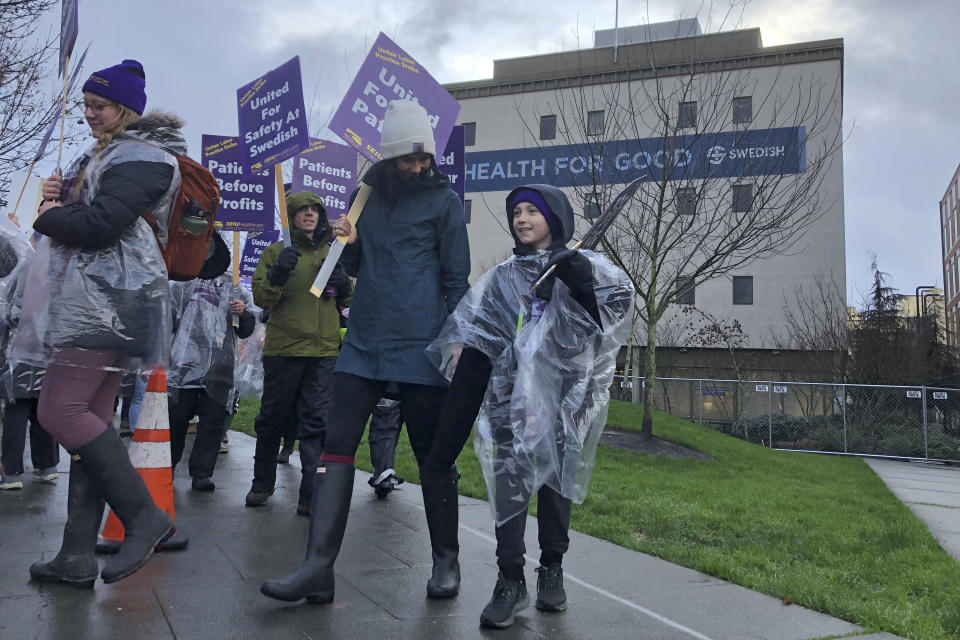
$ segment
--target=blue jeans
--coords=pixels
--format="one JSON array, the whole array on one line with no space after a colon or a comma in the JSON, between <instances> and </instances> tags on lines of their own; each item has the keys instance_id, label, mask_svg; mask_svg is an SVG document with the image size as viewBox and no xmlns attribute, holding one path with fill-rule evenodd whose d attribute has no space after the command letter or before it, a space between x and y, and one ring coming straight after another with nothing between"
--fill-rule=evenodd
<instances>
[{"instance_id":1,"label":"blue jeans","mask_svg":"<svg viewBox=\"0 0 960 640\"><path fill-rule=\"evenodd\" d=\"M134 393L131 400L129 415L130 424L132 428L136 427L140 411L141 410L146 389L146 382L139 374L135 376L135 386Z\"/></svg>"}]
</instances>

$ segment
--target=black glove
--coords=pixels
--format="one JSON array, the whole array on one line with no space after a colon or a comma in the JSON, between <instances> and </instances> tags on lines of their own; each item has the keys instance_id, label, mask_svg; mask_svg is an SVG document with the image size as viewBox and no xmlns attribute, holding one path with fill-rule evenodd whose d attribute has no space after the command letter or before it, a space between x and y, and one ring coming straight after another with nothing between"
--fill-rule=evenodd
<instances>
[{"instance_id":1,"label":"black glove","mask_svg":"<svg viewBox=\"0 0 960 640\"><path fill-rule=\"evenodd\" d=\"M572 292L587 289L592 289L593 281L592 267L588 259L575 249L561 249L551 253L549 260L537 276L537 280L552 267L556 266L552 274L536 289L537 296L549 300L552 291L554 277L564 281ZM541 295L541 289L544 289L543 293L547 295Z\"/></svg>"},{"instance_id":2,"label":"black glove","mask_svg":"<svg viewBox=\"0 0 960 640\"><path fill-rule=\"evenodd\" d=\"M334 268L328 280L327 284L321 297L324 298L335 298L339 297L345 292L349 291L351 286L350 279L338 263Z\"/></svg>"},{"instance_id":3,"label":"black glove","mask_svg":"<svg viewBox=\"0 0 960 640\"><path fill-rule=\"evenodd\" d=\"M588 313L598 325L602 327L597 303L594 291L594 282L592 266L588 258L575 249L562 249L552 253L547 263L538 275L537 280L552 266L556 265L554 272L536 290L536 296L546 301L551 299L554 279L558 278L566 284L572 296Z\"/></svg>"},{"instance_id":4,"label":"black glove","mask_svg":"<svg viewBox=\"0 0 960 640\"><path fill-rule=\"evenodd\" d=\"M295 247L291 246L285 248L281 251L275 264L270 267L267 273L267 279L276 286L284 286L288 280L292 271L296 266L301 255L299 250Z\"/></svg>"}]
</instances>

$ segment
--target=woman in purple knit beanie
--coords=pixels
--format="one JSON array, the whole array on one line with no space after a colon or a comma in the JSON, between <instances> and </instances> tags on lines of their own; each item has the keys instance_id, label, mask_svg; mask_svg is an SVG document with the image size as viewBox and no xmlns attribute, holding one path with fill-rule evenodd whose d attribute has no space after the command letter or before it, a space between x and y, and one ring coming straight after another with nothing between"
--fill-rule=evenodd
<instances>
[{"instance_id":1,"label":"woman in purple knit beanie","mask_svg":"<svg viewBox=\"0 0 960 640\"><path fill-rule=\"evenodd\" d=\"M146 103L144 68L134 59L92 73L83 86L83 103L86 121L96 142L61 173L59 169L43 183L43 200L33 227L42 237L29 272L23 314L36 320L17 334L10 359L47 365L40 392L38 411L41 423L71 454L66 522L61 549L54 559L30 566L31 579L89 589L100 574L105 582L115 582L137 571L174 530L170 517L155 504L111 422L114 402L123 373L167 366L171 332L169 283L158 240L166 242L169 217L181 182L176 156L187 152L179 118L157 111L142 117ZM119 518L126 532L122 546L100 573L94 553L105 501ZM155 232L141 215L150 213L161 228Z\"/></svg>"}]
</instances>

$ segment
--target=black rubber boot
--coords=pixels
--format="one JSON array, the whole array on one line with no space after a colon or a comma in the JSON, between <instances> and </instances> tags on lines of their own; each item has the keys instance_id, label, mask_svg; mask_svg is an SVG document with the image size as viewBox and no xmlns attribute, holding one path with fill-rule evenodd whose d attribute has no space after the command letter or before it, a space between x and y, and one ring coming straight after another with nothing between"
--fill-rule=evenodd
<instances>
[{"instance_id":1,"label":"black rubber boot","mask_svg":"<svg viewBox=\"0 0 960 640\"><path fill-rule=\"evenodd\" d=\"M355 471L353 463L322 461L315 479L306 554L303 564L286 577L278 580L267 580L261 584L260 591L265 596L283 601L293 602L305 599L314 605L333 602L335 586L333 566L340 550L347 521L353 488Z\"/></svg>"},{"instance_id":2,"label":"black rubber boot","mask_svg":"<svg viewBox=\"0 0 960 640\"><path fill-rule=\"evenodd\" d=\"M445 472L437 473L421 469L421 480L424 505L430 536L433 560L432 575L427 584L427 597L433 599L453 598L459 593L460 579L458 532L458 499L457 482L460 476L455 465Z\"/></svg>"},{"instance_id":3,"label":"black rubber boot","mask_svg":"<svg viewBox=\"0 0 960 640\"><path fill-rule=\"evenodd\" d=\"M88 443L78 448L77 452L84 470L99 494L104 497L124 526L124 540L115 556L110 559L102 571L101 576L105 583L112 583L129 576L143 566L153 553L155 546L173 531L173 524L168 515L155 505L142 479L130 462L126 449L115 430L109 428Z\"/></svg>"},{"instance_id":4,"label":"black rubber boot","mask_svg":"<svg viewBox=\"0 0 960 640\"><path fill-rule=\"evenodd\" d=\"M49 562L36 562L29 568L31 579L38 582L62 582L77 588L92 588L99 573L99 568L95 553L95 547L104 509L104 501L92 484L78 460L72 458L70 467L67 510L68 518L64 528L63 540L58 554Z\"/></svg>"}]
</instances>

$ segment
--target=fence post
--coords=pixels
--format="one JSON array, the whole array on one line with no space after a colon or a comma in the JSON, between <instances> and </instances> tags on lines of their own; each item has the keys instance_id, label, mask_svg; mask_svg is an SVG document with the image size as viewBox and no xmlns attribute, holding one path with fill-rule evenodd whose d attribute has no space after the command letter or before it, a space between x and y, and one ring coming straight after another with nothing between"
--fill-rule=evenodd
<instances>
[{"instance_id":1,"label":"fence post","mask_svg":"<svg viewBox=\"0 0 960 640\"><path fill-rule=\"evenodd\" d=\"M928 424L927 401L927 390L926 386L922 386L922 415L924 439L925 459L929 461L928 438Z\"/></svg>"},{"instance_id":2,"label":"fence post","mask_svg":"<svg viewBox=\"0 0 960 640\"><path fill-rule=\"evenodd\" d=\"M847 416L846 412L847 402L847 395L846 384L841 385L842 397L842 407L843 429L844 453L848 453L847 428Z\"/></svg>"},{"instance_id":3,"label":"fence post","mask_svg":"<svg viewBox=\"0 0 960 640\"><path fill-rule=\"evenodd\" d=\"M703 424L702 417L703 405L703 401L702 386L703 380L699 378L698 383L698 424Z\"/></svg>"},{"instance_id":4,"label":"fence post","mask_svg":"<svg viewBox=\"0 0 960 640\"><path fill-rule=\"evenodd\" d=\"M768 445L771 449L773 448L772 429L772 381L767 381L768 389Z\"/></svg>"}]
</instances>

